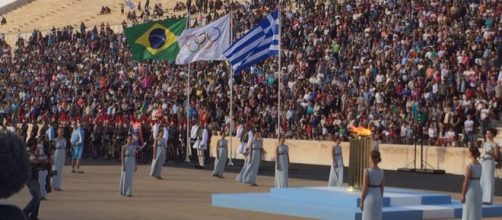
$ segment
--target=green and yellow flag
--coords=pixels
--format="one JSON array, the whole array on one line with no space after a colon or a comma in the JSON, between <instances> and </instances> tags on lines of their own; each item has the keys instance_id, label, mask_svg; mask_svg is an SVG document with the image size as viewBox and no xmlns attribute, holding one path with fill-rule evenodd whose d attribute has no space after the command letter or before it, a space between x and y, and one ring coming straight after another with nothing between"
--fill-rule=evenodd
<instances>
[{"instance_id":1,"label":"green and yellow flag","mask_svg":"<svg viewBox=\"0 0 502 220\"><path fill-rule=\"evenodd\" d=\"M187 21L186 17L179 19L172 19L161 21L155 21L138 25L125 29L125 33L127 40L132 52L132 59L137 61L150 59L167 60L170 62L174 62L180 50L177 41L178 36L185 30Z\"/></svg>"}]
</instances>

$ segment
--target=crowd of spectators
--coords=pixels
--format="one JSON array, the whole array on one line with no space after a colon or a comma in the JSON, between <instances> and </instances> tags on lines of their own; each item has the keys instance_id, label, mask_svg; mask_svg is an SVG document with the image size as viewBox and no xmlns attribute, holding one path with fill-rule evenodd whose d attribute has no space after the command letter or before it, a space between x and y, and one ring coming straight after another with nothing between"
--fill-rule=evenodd
<instances>
[{"instance_id":1,"label":"crowd of spectators","mask_svg":"<svg viewBox=\"0 0 502 220\"><path fill-rule=\"evenodd\" d=\"M233 119L236 124L250 122L266 137L276 137L279 131L294 139L323 140L333 133L349 139L351 126L369 127L384 143L412 144L419 135L431 145L459 146L476 140L498 118L502 108L502 76L500 67L502 62L502 6L495 0L460 1L446 0L411 0L349 1L330 1L300 0L282 2L282 60L281 111L278 110L278 70L277 59L270 59L235 76L231 83L228 67L224 62L202 62L193 64L189 73L186 67L159 61L133 62L124 35L104 26L76 31L68 27L54 30L44 35L36 29L29 39L20 39L14 48L1 41L0 80L0 113L7 123L41 121L80 121L89 125L106 123L110 124L160 120L185 132L187 110L190 121L207 122L213 131L228 127L230 120L230 88L233 87ZM275 7L275 2L265 0L241 3L224 3L220 1L207 1L207 11L204 1L194 7L208 13L195 18L199 22L213 19L232 9L236 37L240 36ZM188 105L186 81L190 74L190 104ZM277 125L279 113L283 120Z\"/></svg>"}]
</instances>

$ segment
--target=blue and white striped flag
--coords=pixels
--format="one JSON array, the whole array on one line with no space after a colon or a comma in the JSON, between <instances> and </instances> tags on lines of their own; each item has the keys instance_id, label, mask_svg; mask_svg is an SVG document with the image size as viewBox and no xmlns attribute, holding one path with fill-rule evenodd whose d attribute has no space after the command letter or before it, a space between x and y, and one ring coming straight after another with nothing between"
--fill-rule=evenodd
<instances>
[{"instance_id":1,"label":"blue and white striped flag","mask_svg":"<svg viewBox=\"0 0 502 220\"><path fill-rule=\"evenodd\" d=\"M271 14L261 20L258 25L249 31L226 50L224 53L228 60L232 65L234 74L238 73L243 70L264 60L270 56L274 56L278 55L279 49L279 25L278 10L274 10Z\"/></svg>"}]
</instances>

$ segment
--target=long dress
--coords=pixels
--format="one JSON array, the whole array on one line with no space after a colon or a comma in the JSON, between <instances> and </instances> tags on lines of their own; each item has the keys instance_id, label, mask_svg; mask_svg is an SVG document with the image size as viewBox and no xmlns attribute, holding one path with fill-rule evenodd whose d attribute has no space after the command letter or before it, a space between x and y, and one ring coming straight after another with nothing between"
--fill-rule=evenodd
<instances>
[{"instance_id":1,"label":"long dress","mask_svg":"<svg viewBox=\"0 0 502 220\"><path fill-rule=\"evenodd\" d=\"M214 169L212 175L215 176L223 176L223 174L225 167L227 159L227 155L228 147L227 140L221 139L223 140L219 140L218 145L218 158L219 159L215 160Z\"/></svg>"},{"instance_id":2,"label":"long dress","mask_svg":"<svg viewBox=\"0 0 502 220\"><path fill-rule=\"evenodd\" d=\"M246 170L248 166L248 161L249 163L248 158L249 152L245 152L247 153L243 153L244 157L244 161L243 166L241 169L241 170L235 180L241 183L245 182L244 181L244 175Z\"/></svg>"},{"instance_id":3,"label":"long dress","mask_svg":"<svg viewBox=\"0 0 502 220\"><path fill-rule=\"evenodd\" d=\"M162 167L165 161L166 154L167 140L164 138L160 138L157 140L156 153L156 157L152 160L150 176L159 177L161 177L161 173Z\"/></svg>"},{"instance_id":4,"label":"long dress","mask_svg":"<svg viewBox=\"0 0 502 220\"><path fill-rule=\"evenodd\" d=\"M282 145L282 144L278 146L278 157L276 160L277 166L276 164L275 175L275 187L278 188L284 188L288 187L288 165L289 167L288 160L288 154L289 150L287 145Z\"/></svg>"},{"instance_id":5,"label":"long dress","mask_svg":"<svg viewBox=\"0 0 502 220\"><path fill-rule=\"evenodd\" d=\"M236 178L235 180L241 183L244 183L244 176L245 172L249 165L248 157L251 150L252 144L254 139L254 135L252 131L246 131L242 130L242 134L237 136L240 136L241 140L241 144L239 147L238 151L244 155L244 161L243 166L239 174ZM242 137L247 133L247 138Z\"/></svg>"},{"instance_id":6,"label":"long dress","mask_svg":"<svg viewBox=\"0 0 502 220\"><path fill-rule=\"evenodd\" d=\"M470 164L466 166L468 166L471 171L471 179L469 180L468 187L465 198L465 202L463 206L462 220L481 220L482 214L482 191L479 179L481 177L482 169L481 164Z\"/></svg>"},{"instance_id":7,"label":"long dress","mask_svg":"<svg viewBox=\"0 0 502 220\"><path fill-rule=\"evenodd\" d=\"M122 168L121 170L120 189L120 194L123 195L131 196L132 194L132 186L133 178L135 170L135 146L133 145L126 145L124 149L124 156L123 161L124 159L125 172Z\"/></svg>"},{"instance_id":8,"label":"long dress","mask_svg":"<svg viewBox=\"0 0 502 220\"><path fill-rule=\"evenodd\" d=\"M331 165L331 168L329 178L328 186L342 186L343 184L343 179L344 175L343 170L344 166L343 164L342 147L339 145L335 145L332 150L332 152L334 160ZM334 167L334 164L337 164L337 168Z\"/></svg>"},{"instance_id":9,"label":"long dress","mask_svg":"<svg viewBox=\"0 0 502 220\"><path fill-rule=\"evenodd\" d=\"M256 178L259 168L261 160L261 144L262 146L261 140L257 140L253 142L250 154L251 154L251 160L245 170L243 180L244 183L252 184L256 184Z\"/></svg>"},{"instance_id":10,"label":"long dress","mask_svg":"<svg viewBox=\"0 0 502 220\"><path fill-rule=\"evenodd\" d=\"M493 155L495 148L494 143L484 142L483 147L484 152L480 159L482 170L480 181L481 186L482 190L482 203L492 203L494 196L494 183L495 167L495 163L494 158L490 155Z\"/></svg>"},{"instance_id":11,"label":"long dress","mask_svg":"<svg viewBox=\"0 0 502 220\"><path fill-rule=\"evenodd\" d=\"M56 188L61 188L61 184L63 168L64 168L65 160L66 144L67 142L65 138L59 138L55 140L54 163L53 167L52 169L56 171L56 175L52 177L52 186Z\"/></svg>"},{"instance_id":12,"label":"long dress","mask_svg":"<svg viewBox=\"0 0 502 220\"><path fill-rule=\"evenodd\" d=\"M382 220L382 214L383 200L380 187L382 183L384 175L383 170L379 169L367 168L368 176L368 191L364 201L364 207L362 215L362 220Z\"/></svg>"}]
</instances>

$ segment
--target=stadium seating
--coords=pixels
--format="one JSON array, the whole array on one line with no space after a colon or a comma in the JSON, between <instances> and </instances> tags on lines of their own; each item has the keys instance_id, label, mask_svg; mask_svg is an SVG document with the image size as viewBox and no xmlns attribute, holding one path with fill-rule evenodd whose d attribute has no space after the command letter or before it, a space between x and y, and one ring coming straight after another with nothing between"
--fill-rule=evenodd
<instances>
[{"instance_id":1,"label":"stadium seating","mask_svg":"<svg viewBox=\"0 0 502 220\"><path fill-rule=\"evenodd\" d=\"M44 32L49 30L53 27L57 28L70 25L77 29L81 22L85 22L86 26L90 27L101 24L103 22L112 25L120 25L126 18L126 14L129 8L125 5L125 14L120 14L120 4L125 2L122 0L36 0L12 11L4 15L9 22L1 28L1 33L9 34L26 33L30 32L34 29L38 29ZM156 4L161 3L164 9L168 9L170 13L177 1L161 0L153 0L149 2L151 7ZM99 13L102 6L107 6L113 11L109 14L101 15Z\"/></svg>"}]
</instances>

